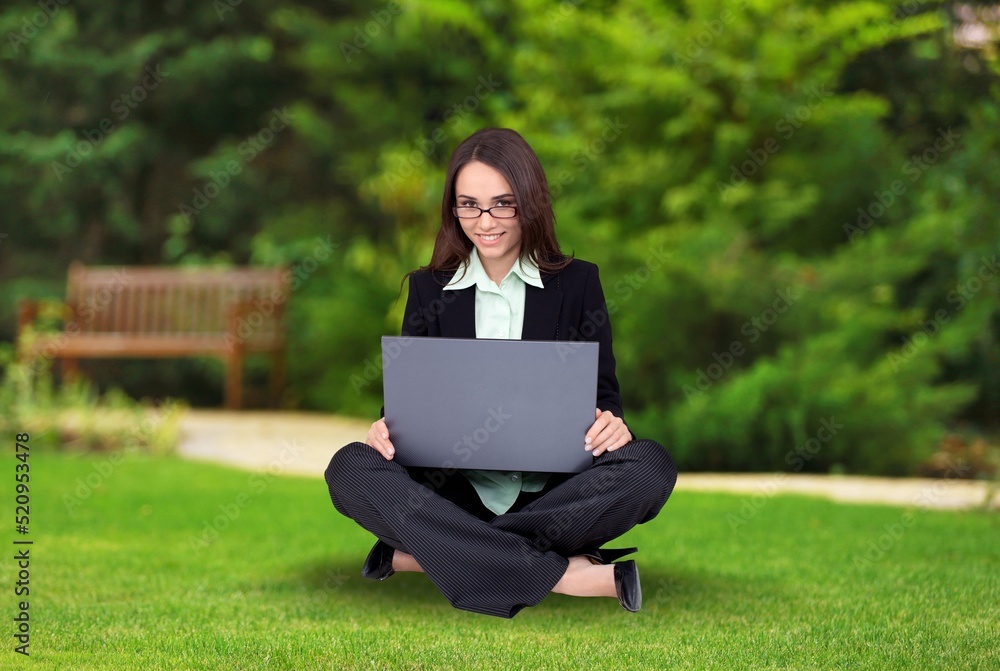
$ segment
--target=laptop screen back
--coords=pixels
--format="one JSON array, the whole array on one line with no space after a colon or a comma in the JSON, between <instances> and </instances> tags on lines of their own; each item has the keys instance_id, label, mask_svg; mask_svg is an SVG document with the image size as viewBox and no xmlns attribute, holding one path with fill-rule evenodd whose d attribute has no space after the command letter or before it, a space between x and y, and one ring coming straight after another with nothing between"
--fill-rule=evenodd
<instances>
[{"instance_id":1,"label":"laptop screen back","mask_svg":"<svg viewBox=\"0 0 1000 671\"><path fill-rule=\"evenodd\" d=\"M580 472L594 461L584 447L585 433L595 421L599 343L591 342L539 341L384 336L382 340L385 418L390 438L396 449L394 460L402 465L431 468L553 472Z\"/></svg>"}]
</instances>

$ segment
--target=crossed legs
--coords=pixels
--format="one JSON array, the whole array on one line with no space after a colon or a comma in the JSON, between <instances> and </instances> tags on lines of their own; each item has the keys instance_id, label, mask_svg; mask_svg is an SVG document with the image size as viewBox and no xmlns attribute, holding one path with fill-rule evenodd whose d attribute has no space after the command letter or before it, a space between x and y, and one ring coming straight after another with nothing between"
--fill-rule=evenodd
<instances>
[{"instance_id":1,"label":"crossed legs","mask_svg":"<svg viewBox=\"0 0 1000 671\"><path fill-rule=\"evenodd\" d=\"M400 570L421 568L455 608L510 618L523 607L537 604L550 591L582 595L615 595L608 591L608 566L586 566L578 559L566 559L618 537L636 524L652 520L669 497L676 479L676 470L667 451L653 440L635 440L615 451L602 454L587 471L565 478L553 477L557 484L513 511L492 517L467 505L444 484L448 477L426 478L426 483L418 482L406 468L386 459L364 443L351 443L335 453L325 474L335 509L351 518L397 551Z\"/></svg>"}]
</instances>

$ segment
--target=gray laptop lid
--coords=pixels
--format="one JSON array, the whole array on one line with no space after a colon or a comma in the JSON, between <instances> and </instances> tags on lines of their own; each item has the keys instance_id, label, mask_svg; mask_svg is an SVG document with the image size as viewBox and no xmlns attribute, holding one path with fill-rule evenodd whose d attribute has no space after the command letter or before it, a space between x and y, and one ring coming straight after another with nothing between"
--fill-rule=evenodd
<instances>
[{"instance_id":1,"label":"gray laptop lid","mask_svg":"<svg viewBox=\"0 0 1000 671\"><path fill-rule=\"evenodd\" d=\"M584 448L585 433L595 421L599 343L591 342L541 341L384 336L382 340L385 421L396 452L394 458L400 465L431 468L555 472L580 472L592 464L593 458Z\"/></svg>"}]
</instances>

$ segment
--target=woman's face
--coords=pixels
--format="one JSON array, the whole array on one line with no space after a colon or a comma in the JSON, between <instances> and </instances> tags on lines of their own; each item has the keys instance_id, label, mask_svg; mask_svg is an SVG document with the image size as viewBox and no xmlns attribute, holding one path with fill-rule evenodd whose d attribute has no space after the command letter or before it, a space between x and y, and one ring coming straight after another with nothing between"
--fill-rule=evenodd
<instances>
[{"instance_id":1,"label":"woman's face","mask_svg":"<svg viewBox=\"0 0 1000 671\"><path fill-rule=\"evenodd\" d=\"M521 233L519 218L494 218L491 213L484 213L476 219L459 219L461 226L478 251L485 267L490 275L506 274L520 255ZM503 175L495 169L475 160L464 166L456 176L456 207L478 207L484 210L492 207L517 205L512 188Z\"/></svg>"}]
</instances>

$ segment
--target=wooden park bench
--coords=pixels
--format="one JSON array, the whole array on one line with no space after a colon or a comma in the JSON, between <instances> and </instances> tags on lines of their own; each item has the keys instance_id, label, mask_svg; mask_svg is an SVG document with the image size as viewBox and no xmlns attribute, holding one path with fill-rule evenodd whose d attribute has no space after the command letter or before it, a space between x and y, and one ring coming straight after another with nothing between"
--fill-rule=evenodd
<instances>
[{"instance_id":1,"label":"wooden park bench","mask_svg":"<svg viewBox=\"0 0 1000 671\"><path fill-rule=\"evenodd\" d=\"M29 361L45 358L62 361L64 374L74 375L79 358L178 358L208 356L221 358L225 366L225 407L235 409L241 407L243 362L246 354L263 353L271 356L271 395L273 404L284 385L286 340L283 319L289 294L289 274L285 268L104 267L88 267L74 262L69 270L62 331L54 333L35 332L32 327L39 315L39 302L25 299L18 302L18 336L19 358Z\"/></svg>"}]
</instances>

